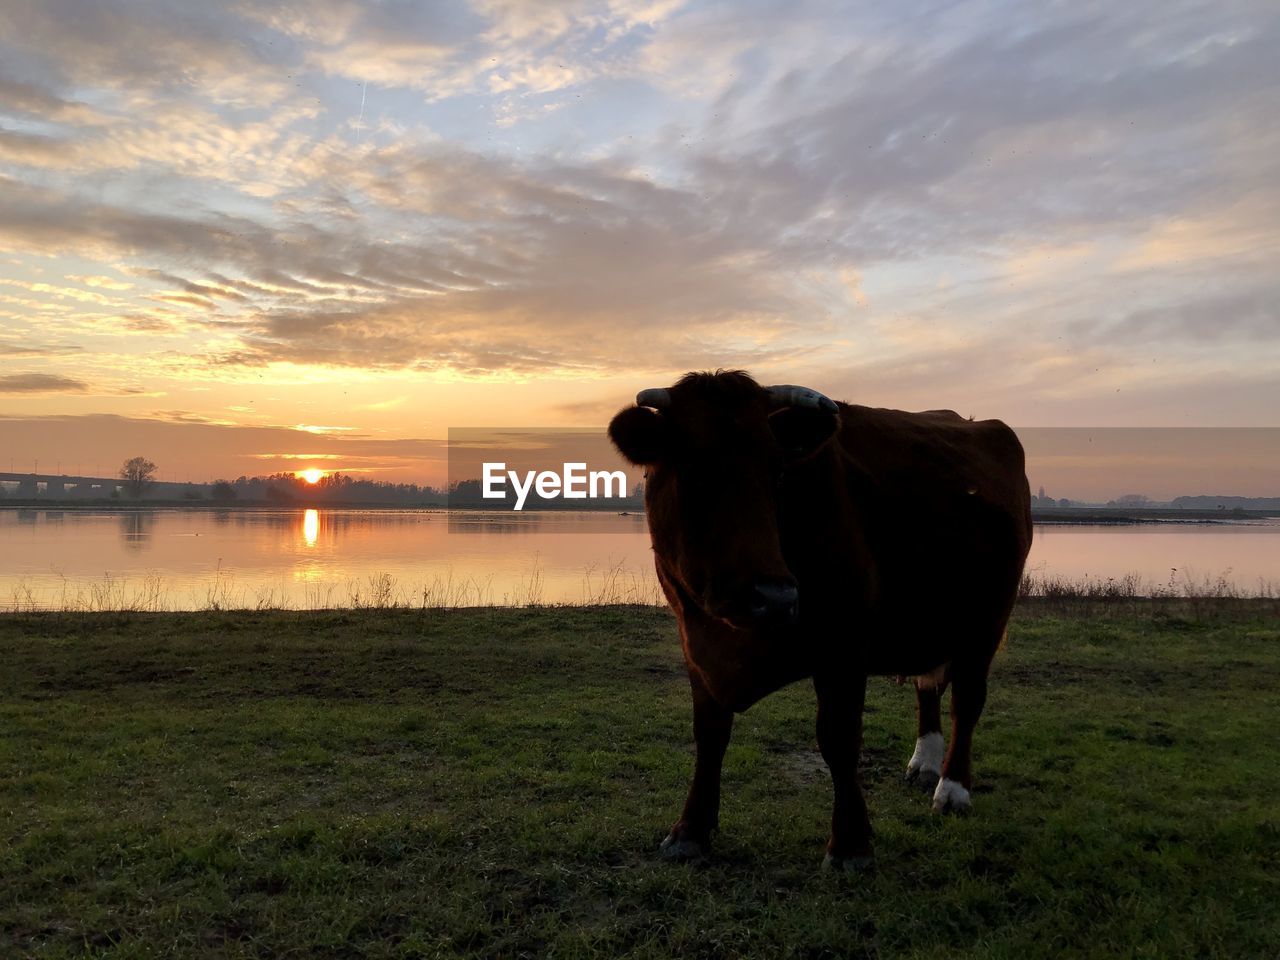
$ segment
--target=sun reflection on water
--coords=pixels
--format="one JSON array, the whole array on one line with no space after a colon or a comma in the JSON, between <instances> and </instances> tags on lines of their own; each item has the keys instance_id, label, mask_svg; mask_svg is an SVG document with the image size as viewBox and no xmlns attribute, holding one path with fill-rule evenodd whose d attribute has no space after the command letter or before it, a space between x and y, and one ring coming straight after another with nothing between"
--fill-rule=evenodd
<instances>
[{"instance_id":1,"label":"sun reflection on water","mask_svg":"<svg viewBox=\"0 0 1280 960\"><path fill-rule=\"evenodd\" d=\"M315 547L318 538L319 528L319 515L317 509L309 508L304 511L303 528L303 535L305 542L308 547Z\"/></svg>"}]
</instances>

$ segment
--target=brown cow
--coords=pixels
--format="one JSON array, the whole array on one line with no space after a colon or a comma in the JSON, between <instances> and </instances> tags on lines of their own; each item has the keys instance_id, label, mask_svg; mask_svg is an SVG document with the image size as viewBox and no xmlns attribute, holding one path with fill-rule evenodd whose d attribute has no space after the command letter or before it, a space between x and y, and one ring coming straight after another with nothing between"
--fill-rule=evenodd
<instances>
[{"instance_id":1,"label":"brown cow","mask_svg":"<svg viewBox=\"0 0 1280 960\"><path fill-rule=\"evenodd\" d=\"M693 695L696 764L684 811L661 846L665 856L685 860L705 855L718 819L721 767L735 714L790 682L811 676L817 695L817 740L834 782L834 809L825 865L850 871L871 866L871 828L857 776L863 706L868 674L916 676L920 734L906 776L933 789L935 811L968 810L972 733L985 703L988 669L1004 633L1032 536L1029 493L1022 448L1013 431L998 420L969 421L950 411L904 412L834 402L806 387L761 387L744 372L690 373L669 389L645 390L609 424L609 436L626 459L647 468L645 498L658 578L678 621ZM952 738L944 761L939 706L945 686L951 685Z\"/></svg>"}]
</instances>

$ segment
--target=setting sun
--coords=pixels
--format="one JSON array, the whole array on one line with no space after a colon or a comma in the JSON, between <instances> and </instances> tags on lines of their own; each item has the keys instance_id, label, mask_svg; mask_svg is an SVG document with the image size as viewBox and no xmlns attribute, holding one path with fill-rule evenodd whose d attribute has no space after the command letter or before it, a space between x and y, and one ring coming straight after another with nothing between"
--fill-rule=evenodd
<instances>
[{"instance_id":1,"label":"setting sun","mask_svg":"<svg viewBox=\"0 0 1280 960\"><path fill-rule=\"evenodd\" d=\"M303 479L309 484L315 484L325 476L325 471L315 468L311 468L300 472L296 475Z\"/></svg>"}]
</instances>

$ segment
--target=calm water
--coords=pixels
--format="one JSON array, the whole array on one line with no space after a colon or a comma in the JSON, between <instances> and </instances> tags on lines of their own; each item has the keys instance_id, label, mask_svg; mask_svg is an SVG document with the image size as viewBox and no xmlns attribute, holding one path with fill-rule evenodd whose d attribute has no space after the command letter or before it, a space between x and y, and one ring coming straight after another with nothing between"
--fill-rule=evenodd
<instances>
[{"instance_id":1,"label":"calm water","mask_svg":"<svg viewBox=\"0 0 1280 960\"><path fill-rule=\"evenodd\" d=\"M632 515L553 513L447 515L440 511L276 510L108 512L0 509L0 608L137 606L182 609L222 606L326 607L388 601L436 604L559 602L657 602L660 598L653 575L644 517ZM1028 569L1044 576L1115 578L1134 573L1150 583L1226 580L1242 590L1255 591L1261 581L1280 585L1280 520L1251 524L1151 524L1135 526L1039 526Z\"/></svg>"}]
</instances>

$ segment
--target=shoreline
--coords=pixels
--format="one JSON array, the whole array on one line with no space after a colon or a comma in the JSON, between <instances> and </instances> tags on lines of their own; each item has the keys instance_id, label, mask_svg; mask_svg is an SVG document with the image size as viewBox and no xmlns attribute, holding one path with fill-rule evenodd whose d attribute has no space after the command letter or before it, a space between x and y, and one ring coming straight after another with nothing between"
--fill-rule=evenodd
<instances>
[{"instance_id":1,"label":"shoreline","mask_svg":"<svg viewBox=\"0 0 1280 960\"><path fill-rule=\"evenodd\" d=\"M105 619L128 619L185 621L208 617L235 619L239 617L303 620L366 615L411 618L437 616L471 617L568 616L627 613L676 620L665 601L616 600L592 600L583 602L497 602L420 604L396 602L304 607L274 606L211 606L187 608L152 607L136 605L96 608L21 607L11 609L0 604L0 627L16 620L83 620L89 624ZM1069 620L1122 617L1144 620L1161 620L1184 617L1199 621L1255 620L1268 623L1280 618L1280 598L1274 595L1208 594L1133 595L1114 592L1080 592L1020 595L1013 608L1011 622L1048 617Z\"/></svg>"},{"instance_id":2,"label":"shoreline","mask_svg":"<svg viewBox=\"0 0 1280 960\"><path fill-rule=\"evenodd\" d=\"M183 501L125 502L110 500L80 501L62 501L42 499L0 500L0 510L28 510L123 513L157 511L206 512L276 512L313 509L362 511L513 514L517 512L507 508L470 504L453 507L439 503L409 503L293 501L287 503ZM1171 523L1191 525L1237 525L1280 521L1275 511L1261 510L1207 511L1203 510L1156 509L1137 511L1100 508L1061 509L1050 512L1031 511L1034 525L1057 526L1114 526ZM585 513L626 516L644 515L643 507L628 504L617 507L576 506L559 508L542 505L518 513Z\"/></svg>"}]
</instances>

